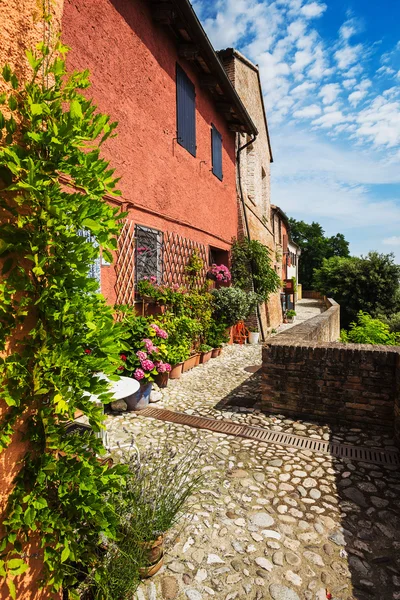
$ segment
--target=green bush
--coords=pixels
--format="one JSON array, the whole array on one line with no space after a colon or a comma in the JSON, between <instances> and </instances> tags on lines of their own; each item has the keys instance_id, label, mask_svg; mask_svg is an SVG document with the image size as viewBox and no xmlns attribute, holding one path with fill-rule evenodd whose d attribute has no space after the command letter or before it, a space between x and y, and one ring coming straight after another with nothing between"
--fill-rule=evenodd
<instances>
[{"instance_id":1,"label":"green bush","mask_svg":"<svg viewBox=\"0 0 400 600\"><path fill-rule=\"evenodd\" d=\"M214 316L217 320L225 322L228 327L235 325L238 321L246 319L258 304L258 296L253 292L248 292L236 287L231 287L214 290L211 293L214 299Z\"/></svg>"},{"instance_id":2,"label":"green bush","mask_svg":"<svg viewBox=\"0 0 400 600\"><path fill-rule=\"evenodd\" d=\"M380 320L372 318L369 314L359 311L357 318L357 322L352 322L348 331L342 329L340 340L344 343L358 343L363 344L386 345L393 346L400 345L400 334L394 332L390 332L389 326Z\"/></svg>"},{"instance_id":3,"label":"green bush","mask_svg":"<svg viewBox=\"0 0 400 600\"><path fill-rule=\"evenodd\" d=\"M227 324L224 322L218 322L212 319L206 338L206 344L214 348L221 348L222 344L228 342L229 338L227 334Z\"/></svg>"},{"instance_id":4,"label":"green bush","mask_svg":"<svg viewBox=\"0 0 400 600\"><path fill-rule=\"evenodd\" d=\"M257 240L249 240L245 237L242 241L235 240L232 246L232 263L231 267L232 281L235 287L245 290L249 290L253 289L257 296L259 302L268 301L270 294L279 290L281 286L280 279L272 266L271 253L270 249Z\"/></svg>"}]
</instances>

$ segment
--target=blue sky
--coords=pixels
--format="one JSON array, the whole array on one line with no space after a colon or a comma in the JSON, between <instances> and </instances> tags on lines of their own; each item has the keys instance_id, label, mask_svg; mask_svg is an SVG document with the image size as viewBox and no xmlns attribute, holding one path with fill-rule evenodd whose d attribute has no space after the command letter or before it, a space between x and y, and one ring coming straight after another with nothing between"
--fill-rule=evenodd
<instances>
[{"instance_id":1,"label":"blue sky","mask_svg":"<svg viewBox=\"0 0 400 600\"><path fill-rule=\"evenodd\" d=\"M400 0L256 0L194 0L193 5L215 48L236 47L260 67L274 160L271 177L272 202L297 219L319 221L329 235L341 232L349 239L352 254L364 254L371 250L394 252L400 264Z\"/></svg>"}]
</instances>

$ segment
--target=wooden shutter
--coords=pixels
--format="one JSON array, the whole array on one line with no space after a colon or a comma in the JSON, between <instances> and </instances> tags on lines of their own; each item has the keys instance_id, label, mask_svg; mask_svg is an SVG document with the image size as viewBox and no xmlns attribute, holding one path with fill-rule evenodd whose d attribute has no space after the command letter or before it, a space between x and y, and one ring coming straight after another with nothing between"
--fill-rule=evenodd
<instances>
[{"instance_id":1,"label":"wooden shutter","mask_svg":"<svg viewBox=\"0 0 400 600\"><path fill-rule=\"evenodd\" d=\"M190 152L194 156L196 156L196 124L195 87L181 67L177 63L176 72L177 104L177 137L178 143Z\"/></svg>"},{"instance_id":2,"label":"wooden shutter","mask_svg":"<svg viewBox=\"0 0 400 600\"><path fill-rule=\"evenodd\" d=\"M211 132L212 158L212 172L222 181L223 177L222 166L222 137L214 125L212 125Z\"/></svg>"}]
</instances>

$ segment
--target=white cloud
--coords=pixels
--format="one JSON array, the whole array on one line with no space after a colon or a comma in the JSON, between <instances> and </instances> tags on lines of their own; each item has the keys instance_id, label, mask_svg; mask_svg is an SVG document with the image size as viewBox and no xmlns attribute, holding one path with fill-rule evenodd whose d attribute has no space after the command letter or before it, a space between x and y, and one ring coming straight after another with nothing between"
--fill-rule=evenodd
<instances>
[{"instance_id":1,"label":"white cloud","mask_svg":"<svg viewBox=\"0 0 400 600\"><path fill-rule=\"evenodd\" d=\"M394 236L387 238L383 239L383 244L393 246L400 246L400 236Z\"/></svg>"},{"instance_id":2,"label":"white cloud","mask_svg":"<svg viewBox=\"0 0 400 600\"><path fill-rule=\"evenodd\" d=\"M363 90L359 90L352 93L348 96L349 102L355 107L365 96L367 92Z\"/></svg>"},{"instance_id":3,"label":"white cloud","mask_svg":"<svg viewBox=\"0 0 400 600\"><path fill-rule=\"evenodd\" d=\"M313 90L318 86L315 82L305 82L297 86L290 91L291 95L300 96L301 96L305 95Z\"/></svg>"},{"instance_id":4,"label":"white cloud","mask_svg":"<svg viewBox=\"0 0 400 600\"><path fill-rule=\"evenodd\" d=\"M321 114L321 107L315 104L313 104L305 107L294 112L293 115L294 116L298 118L313 118Z\"/></svg>"},{"instance_id":5,"label":"white cloud","mask_svg":"<svg viewBox=\"0 0 400 600\"><path fill-rule=\"evenodd\" d=\"M325 12L327 8L327 4L320 4L316 2L312 2L312 3L306 5L301 8L301 13L307 18L315 18L319 17Z\"/></svg>"},{"instance_id":6,"label":"white cloud","mask_svg":"<svg viewBox=\"0 0 400 600\"><path fill-rule=\"evenodd\" d=\"M330 128L335 125L341 123L348 121L350 117L346 117L341 111L334 111L325 114L317 119L313 120L312 123L323 128Z\"/></svg>"},{"instance_id":7,"label":"white cloud","mask_svg":"<svg viewBox=\"0 0 400 600\"><path fill-rule=\"evenodd\" d=\"M329 104L335 101L340 92L340 88L339 84L335 83L331 83L323 86L320 91L319 96L321 97L324 104Z\"/></svg>"},{"instance_id":8,"label":"white cloud","mask_svg":"<svg viewBox=\"0 0 400 600\"><path fill-rule=\"evenodd\" d=\"M400 88L398 88L399 100L396 101L391 98L386 98L382 95L375 98L367 107L360 111L356 119L358 124L357 135L358 138L365 138L377 146L385 146L391 148L400 145Z\"/></svg>"},{"instance_id":9,"label":"white cloud","mask_svg":"<svg viewBox=\"0 0 400 600\"><path fill-rule=\"evenodd\" d=\"M354 46L346 45L334 53L335 58L339 69L341 70L345 70L358 61L360 57L363 50L362 44L358 44Z\"/></svg>"}]
</instances>

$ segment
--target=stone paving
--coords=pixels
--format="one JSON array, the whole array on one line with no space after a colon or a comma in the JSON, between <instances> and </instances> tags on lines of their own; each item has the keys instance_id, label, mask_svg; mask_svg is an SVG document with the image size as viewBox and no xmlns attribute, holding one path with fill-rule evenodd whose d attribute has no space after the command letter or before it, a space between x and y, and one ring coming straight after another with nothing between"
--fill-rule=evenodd
<instances>
[{"instance_id":1,"label":"stone paving","mask_svg":"<svg viewBox=\"0 0 400 600\"><path fill-rule=\"evenodd\" d=\"M302 299L296 303L296 309L295 307L296 315L294 323L284 323L279 326L277 332L280 333L316 316L325 310L325 306L323 305L322 301L313 299Z\"/></svg>"},{"instance_id":2,"label":"stone paving","mask_svg":"<svg viewBox=\"0 0 400 600\"><path fill-rule=\"evenodd\" d=\"M231 600L248 598L252 600L400 600L400 472L394 468L353 462L321 454L258 442L140 417L140 413L123 413L107 416L107 428L112 443L129 443L132 435L141 448L146 448L168 438L182 455L195 439L202 451L201 464L196 465L208 475L204 488L190 508L188 516L169 534L164 567L156 576L142 584L136 600ZM187 413L233 420L313 437L393 449L393 439L380 432L341 428L333 431L329 426L287 419L280 415L265 415L257 409L260 375L254 370L261 361L261 347L233 346L225 348L222 356L185 374L155 396L161 398L157 405Z\"/></svg>"}]
</instances>

